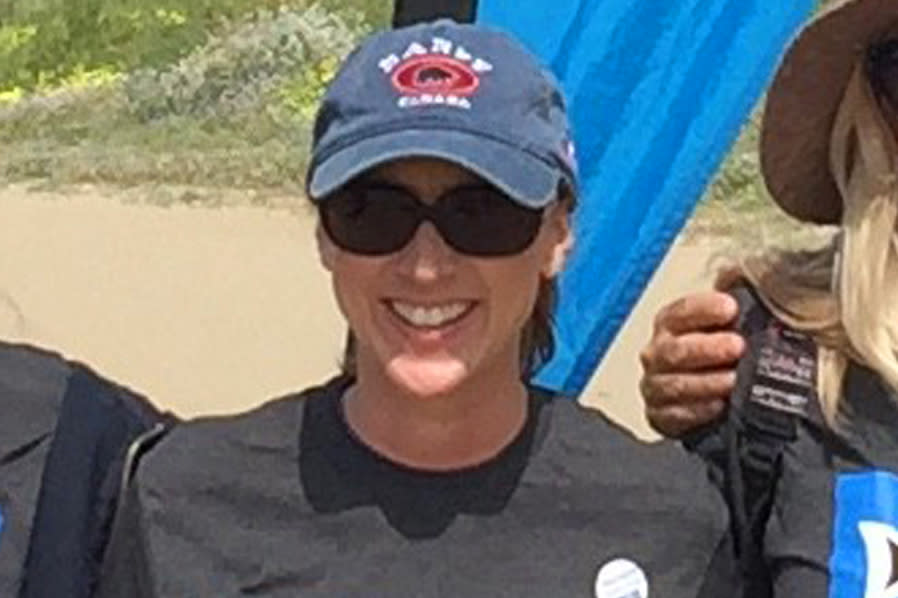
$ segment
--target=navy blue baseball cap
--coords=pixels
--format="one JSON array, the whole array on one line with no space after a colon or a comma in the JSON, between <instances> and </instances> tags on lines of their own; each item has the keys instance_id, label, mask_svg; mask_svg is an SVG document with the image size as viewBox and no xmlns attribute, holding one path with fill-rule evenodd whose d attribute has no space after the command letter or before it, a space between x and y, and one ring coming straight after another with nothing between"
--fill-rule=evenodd
<instances>
[{"instance_id":1,"label":"navy blue baseball cap","mask_svg":"<svg viewBox=\"0 0 898 598\"><path fill-rule=\"evenodd\" d=\"M443 159L470 170L524 206L540 209L556 199L561 182L577 193L577 168L563 94L554 76L539 64L538 59L509 35L489 28L443 20L372 35L350 54L326 92L315 123L311 161L307 177L307 193L314 201L327 196L358 176L382 164L405 158L426 157Z\"/></svg>"}]
</instances>

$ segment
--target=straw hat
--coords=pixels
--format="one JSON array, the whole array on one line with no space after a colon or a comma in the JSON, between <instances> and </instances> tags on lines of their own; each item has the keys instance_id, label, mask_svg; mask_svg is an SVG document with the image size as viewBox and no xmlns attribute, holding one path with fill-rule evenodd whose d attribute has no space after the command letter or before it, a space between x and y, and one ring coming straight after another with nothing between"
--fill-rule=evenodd
<instances>
[{"instance_id":1,"label":"straw hat","mask_svg":"<svg viewBox=\"0 0 898 598\"><path fill-rule=\"evenodd\" d=\"M841 101L855 67L870 46L887 36L898 22L898 0L840 0L804 28L786 54L769 93L762 130L761 149L762 168L767 186L775 200L787 213L801 220L826 224L839 223L842 211L842 201L829 167L830 136Z\"/></svg>"}]
</instances>

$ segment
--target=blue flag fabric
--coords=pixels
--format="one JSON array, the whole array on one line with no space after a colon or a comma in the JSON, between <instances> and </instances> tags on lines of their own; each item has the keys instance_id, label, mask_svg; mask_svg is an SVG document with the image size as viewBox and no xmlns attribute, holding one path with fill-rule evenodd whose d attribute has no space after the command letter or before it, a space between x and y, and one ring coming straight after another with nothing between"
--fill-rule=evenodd
<instances>
[{"instance_id":1,"label":"blue flag fabric","mask_svg":"<svg viewBox=\"0 0 898 598\"><path fill-rule=\"evenodd\" d=\"M836 511L833 529L833 550L830 560L831 580L829 598L861 598L870 597L887 598L898 595L898 476L888 472L873 471L869 472L840 475L836 484Z\"/></svg>"},{"instance_id":2,"label":"blue flag fabric","mask_svg":"<svg viewBox=\"0 0 898 598\"><path fill-rule=\"evenodd\" d=\"M558 343L556 357L540 374L540 384L574 397L582 391L682 227L766 85L787 41L816 4L814 0L775 2L759 0L528 0L525 4L505 0L481 0L476 5L476 21L510 30L543 58L561 80L569 99L583 184L576 225L577 245L561 284L562 307L557 315Z\"/></svg>"}]
</instances>

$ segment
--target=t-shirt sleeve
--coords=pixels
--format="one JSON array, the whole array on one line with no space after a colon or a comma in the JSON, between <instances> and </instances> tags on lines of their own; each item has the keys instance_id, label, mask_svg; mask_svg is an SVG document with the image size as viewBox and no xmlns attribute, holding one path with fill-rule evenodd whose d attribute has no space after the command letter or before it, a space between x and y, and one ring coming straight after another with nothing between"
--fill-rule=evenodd
<instances>
[{"instance_id":1,"label":"t-shirt sleeve","mask_svg":"<svg viewBox=\"0 0 898 598\"><path fill-rule=\"evenodd\" d=\"M142 507L136 487L132 485L124 496L118 510L111 537L105 556L100 582L96 594L97 598L118 598L126 596L136 598L156 598L150 579L150 564L146 550L145 533L142 521Z\"/></svg>"},{"instance_id":2,"label":"t-shirt sleeve","mask_svg":"<svg viewBox=\"0 0 898 598\"><path fill-rule=\"evenodd\" d=\"M775 598L799 598L829 595L829 568L833 538L833 523L835 487L830 463L832 448L824 445L821 434L810 426L802 424L799 428L797 439L785 447L782 458L782 470L772 498L772 507L763 533L763 558L769 566Z\"/></svg>"},{"instance_id":3,"label":"t-shirt sleeve","mask_svg":"<svg viewBox=\"0 0 898 598\"><path fill-rule=\"evenodd\" d=\"M744 595L744 581L739 565L737 556L734 536L731 531L722 537L715 550L707 569L697 598L718 598L725 596L736 598ZM759 598L757 597L749 597L745 598Z\"/></svg>"}]
</instances>

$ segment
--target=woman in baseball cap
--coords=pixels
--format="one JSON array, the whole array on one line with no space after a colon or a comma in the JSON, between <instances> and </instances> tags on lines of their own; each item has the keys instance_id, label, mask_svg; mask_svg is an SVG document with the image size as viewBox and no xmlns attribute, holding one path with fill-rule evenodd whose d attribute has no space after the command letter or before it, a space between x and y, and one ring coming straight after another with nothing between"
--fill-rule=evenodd
<instances>
[{"instance_id":1,"label":"woman in baseball cap","mask_svg":"<svg viewBox=\"0 0 898 598\"><path fill-rule=\"evenodd\" d=\"M335 379L242 415L191 422L175 428L143 460L123 499L100 593L110 597L258 596L353 597L595 596L599 598L716 597L738 594L726 505L703 464L670 442L646 446L600 415L534 386L529 377L552 352L551 312L555 282L573 242L569 219L577 193L577 173L562 94L553 78L512 38L488 29L444 21L373 35L349 57L327 92L316 121L307 189L319 217L317 236L322 265L331 273L334 294L351 332L342 371Z\"/></svg>"},{"instance_id":2,"label":"woman in baseball cap","mask_svg":"<svg viewBox=\"0 0 898 598\"><path fill-rule=\"evenodd\" d=\"M749 549L758 579L769 576L768 587L755 589L753 596L898 596L898 365L898 3L893 0L850 0L835 3L802 31L786 54L769 94L761 142L762 171L773 198L786 213L807 223L837 226L834 238L821 249L768 252L746 260L723 276L724 286L743 283L741 329L748 342L728 416L715 431L730 449L730 494L742 496L756 551ZM646 375L643 386L655 427L672 434L707 422L708 408L720 395L671 400L658 382L671 379L671 352L677 344L661 333L645 353ZM683 334L692 336L693 354L713 355L722 337L687 328ZM719 375L721 364L708 361L675 367L704 384L711 382L710 367ZM673 312L659 320L659 328L666 331ZM694 312L690 319L700 322L705 317Z\"/></svg>"}]
</instances>

